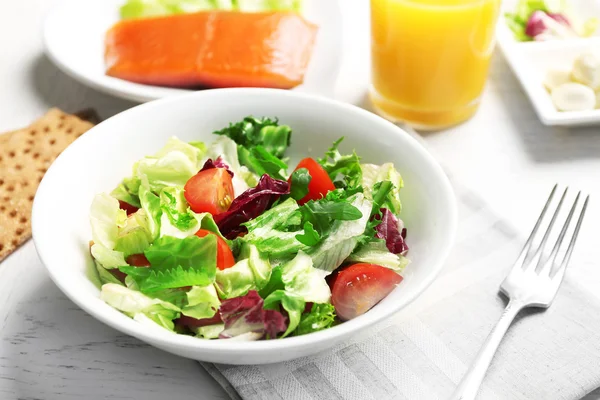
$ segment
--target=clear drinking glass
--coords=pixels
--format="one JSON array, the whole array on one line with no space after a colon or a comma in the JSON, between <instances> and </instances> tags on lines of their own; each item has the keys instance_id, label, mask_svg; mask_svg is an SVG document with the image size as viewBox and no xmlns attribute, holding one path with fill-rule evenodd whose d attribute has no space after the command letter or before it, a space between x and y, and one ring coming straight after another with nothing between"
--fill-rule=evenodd
<instances>
[{"instance_id":1,"label":"clear drinking glass","mask_svg":"<svg viewBox=\"0 0 600 400\"><path fill-rule=\"evenodd\" d=\"M370 98L377 112L389 120L406 122L417 129L434 130L448 127L469 119L477 110L488 73L490 59L494 48L495 27L500 7L500 0L371 0L372 60L372 83L370 89Z\"/></svg>"}]
</instances>

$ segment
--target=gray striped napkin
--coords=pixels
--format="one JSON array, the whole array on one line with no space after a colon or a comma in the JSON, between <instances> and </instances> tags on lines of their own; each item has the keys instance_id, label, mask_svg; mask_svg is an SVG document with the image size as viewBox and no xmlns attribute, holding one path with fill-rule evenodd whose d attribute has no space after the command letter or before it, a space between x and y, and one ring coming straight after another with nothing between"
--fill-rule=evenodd
<instances>
[{"instance_id":1,"label":"gray striped napkin","mask_svg":"<svg viewBox=\"0 0 600 400\"><path fill-rule=\"evenodd\" d=\"M471 192L458 186L456 193L459 200L459 228L454 248L440 277L417 301L394 317L319 356L307 357L277 364L238 366L203 363L208 372L220 383L232 399L259 400L283 399L288 400L321 399L401 399L414 400L445 399L450 395L503 310L504 301L497 293L499 285L515 259L524 241L516 231L491 212L484 202ZM600 385L600 303L570 282L568 272L554 305L545 312L530 312L529 316L518 319L508 333L491 367L480 392L480 399L554 399L577 400Z\"/></svg>"}]
</instances>

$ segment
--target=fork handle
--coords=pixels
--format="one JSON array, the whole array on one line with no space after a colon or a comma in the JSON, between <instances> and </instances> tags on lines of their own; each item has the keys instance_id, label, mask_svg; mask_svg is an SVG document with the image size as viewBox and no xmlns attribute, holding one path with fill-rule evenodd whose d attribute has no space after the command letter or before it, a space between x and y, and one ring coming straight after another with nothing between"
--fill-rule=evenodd
<instances>
[{"instance_id":1,"label":"fork handle","mask_svg":"<svg viewBox=\"0 0 600 400\"><path fill-rule=\"evenodd\" d=\"M498 322L488 336L484 344L478 353L475 360L470 367L453 394L449 400L475 400L480 386L499 345L512 322L516 316L524 306L523 303L510 300Z\"/></svg>"}]
</instances>

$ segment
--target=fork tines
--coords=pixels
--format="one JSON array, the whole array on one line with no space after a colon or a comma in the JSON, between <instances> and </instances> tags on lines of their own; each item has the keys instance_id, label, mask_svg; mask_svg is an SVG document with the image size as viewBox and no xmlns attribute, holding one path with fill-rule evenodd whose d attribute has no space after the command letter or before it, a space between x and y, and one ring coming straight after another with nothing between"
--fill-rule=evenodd
<instances>
[{"instance_id":1,"label":"fork tines","mask_svg":"<svg viewBox=\"0 0 600 400\"><path fill-rule=\"evenodd\" d=\"M587 207L589 200L589 194L585 199L583 206L579 209L578 214L577 222L574 229L569 233L570 239L569 244L560 263L556 264L557 256L568 231L572 220L577 210L579 201L582 194L580 190L577 195L572 205L564 223L556 239L554 246L549 255L545 256L545 248L559 214L568 192L568 188L565 189L559 201L543 236L536 250L532 250L533 243L547 212L550 207L558 186L559 185L555 185L517 261L515 268L520 268L527 269L534 268L540 274L550 275L554 269L555 271L552 277L562 279L566 267L570 259Z\"/></svg>"}]
</instances>

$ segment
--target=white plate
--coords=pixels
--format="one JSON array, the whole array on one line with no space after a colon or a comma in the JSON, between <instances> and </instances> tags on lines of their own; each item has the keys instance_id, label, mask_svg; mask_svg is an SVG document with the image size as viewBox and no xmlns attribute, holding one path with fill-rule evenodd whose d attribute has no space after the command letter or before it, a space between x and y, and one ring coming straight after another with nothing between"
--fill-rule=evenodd
<instances>
[{"instance_id":1,"label":"white plate","mask_svg":"<svg viewBox=\"0 0 600 400\"><path fill-rule=\"evenodd\" d=\"M568 126L600 124L600 109L587 111L567 112L558 111L554 106L548 92L544 87L542 82L548 69L565 68L570 69L576 57L583 52L593 48L600 49L600 37L581 38L540 42L519 42L515 40L512 32L505 23L504 13L514 11L517 0L505 0L503 4L497 30L498 43L508 63L513 70L531 101L539 118L544 125ZM593 16L600 16L600 2L587 0L572 0L568 3L573 7L574 12L587 18Z\"/></svg>"},{"instance_id":2,"label":"white plate","mask_svg":"<svg viewBox=\"0 0 600 400\"><path fill-rule=\"evenodd\" d=\"M452 245L456 221L456 201L448 180L438 163L415 139L395 125L363 109L322 97L289 91L268 89L216 89L168 98L137 106L104 121L87 132L64 151L50 167L39 186L33 205L32 228L35 245L54 282L76 304L96 318L112 327L172 353L199 360L230 364L253 364L277 362L322 352L401 310L421 294L436 278ZM393 162L402 174L405 185L401 191L402 217L408 230L407 237L411 262L404 272L404 281L382 301L363 315L326 330L306 335L282 339L252 342L221 340L208 341L159 329L150 329L115 310L99 299L99 291L86 274L86 265L91 267L89 209L94 195L111 189L131 171L132 164L144 155L155 153L175 131L181 140L213 141L215 137L211 132L249 115L275 116L294 130L289 152L291 166L309 154L314 157L321 156L335 139L345 135L342 151L348 152L355 148L366 163Z\"/></svg>"},{"instance_id":3,"label":"white plate","mask_svg":"<svg viewBox=\"0 0 600 400\"><path fill-rule=\"evenodd\" d=\"M179 94L189 93L196 90L161 87L134 83L105 75L104 54L104 39L106 31L119 20L119 7L126 0L65 0L47 15L43 28L43 35L46 52L49 57L62 71L86 85L104 92L133 101L144 102ZM304 83L293 90L325 95L332 95L341 60L342 36L341 16L338 0L306 0L303 15L309 20L319 26L316 43Z\"/></svg>"}]
</instances>

